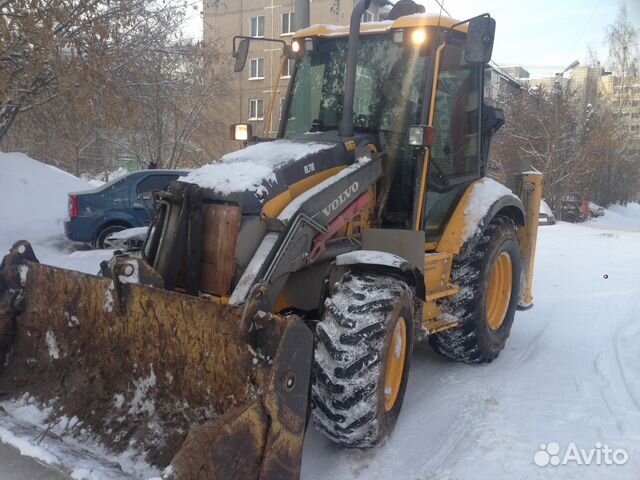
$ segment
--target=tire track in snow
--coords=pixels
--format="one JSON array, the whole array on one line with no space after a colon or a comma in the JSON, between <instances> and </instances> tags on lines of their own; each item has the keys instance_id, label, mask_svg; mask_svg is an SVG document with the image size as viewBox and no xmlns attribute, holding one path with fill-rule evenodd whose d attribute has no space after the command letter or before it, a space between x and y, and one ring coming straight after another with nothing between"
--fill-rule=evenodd
<instances>
[{"instance_id":1,"label":"tire track in snow","mask_svg":"<svg viewBox=\"0 0 640 480\"><path fill-rule=\"evenodd\" d=\"M436 469L441 469L446 466L458 447L463 447L466 442L475 442L483 435L487 435L493 424L490 419L494 412L487 408L487 403L492 400L498 404L496 399L503 398L502 392L510 379L519 376L519 371L526 366L537 351L542 340L551 322L550 317L544 317L547 319L535 324L539 327L532 339L526 342L523 350L516 353L511 350L502 353L494 362L484 365L464 365L464 368L481 370L481 373L470 382L465 382L466 396L464 414L457 415L451 428L436 450L431 452L431 465ZM533 320L530 318L524 318L519 321ZM514 329L518 328L514 322ZM484 400L479 403L478 399Z\"/></svg>"},{"instance_id":2,"label":"tire track in snow","mask_svg":"<svg viewBox=\"0 0 640 480\"><path fill-rule=\"evenodd\" d=\"M628 336L637 339L640 344L640 325L631 323L626 327L616 333L613 344L616 362L625 388L630 399L633 403L638 411L640 412L640 399L636 395L636 394L630 386L630 381L628 377L628 373L620 357L620 345L623 332L625 340ZM627 335L629 330L632 330L631 335ZM636 352L639 347L636 343ZM637 315L632 318L638 318Z\"/></svg>"}]
</instances>

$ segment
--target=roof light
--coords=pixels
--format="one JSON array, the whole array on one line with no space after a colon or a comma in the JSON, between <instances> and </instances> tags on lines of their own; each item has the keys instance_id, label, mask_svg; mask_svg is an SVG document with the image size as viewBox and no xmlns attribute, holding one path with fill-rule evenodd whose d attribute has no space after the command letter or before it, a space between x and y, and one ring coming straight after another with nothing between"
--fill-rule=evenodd
<instances>
[{"instance_id":1,"label":"roof light","mask_svg":"<svg viewBox=\"0 0 640 480\"><path fill-rule=\"evenodd\" d=\"M315 47L313 38L305 38L304 41L305 51L308 52L313 52L315 48L313 47Z\"/></svg>"},{"instance_id":2,"label":"roof light","mask_svg":"<svg viewBox=\"0 0 640 480\"><path fill-rule=\"evenodd\" d=\"M398 44L403 44L404 40L404 30L395 30L393 33L393 43Z\"/></svg>"},{"instance_id":3,"label":"roof light","mask_svg":"<svg viewBox=\"0 0 640 480\"><path fill-rule=\"evenodd\" d=\"M299 53L301 48L301 45L299 41L295 40L296 41L293 41L291 45L291 49L293 53Z\"/></svg>"},{"instance_id":4,"label":"roof light","mask_svg":"<svg viewBox=\"0 0 640 480\"><path fill-rule=\"evenodd\" d=\"M427 36L426 29L420 28L414 30L411 35L411 41L414 46L419 46L425 43L426 42Z\"/></svg>"}]
</instances>

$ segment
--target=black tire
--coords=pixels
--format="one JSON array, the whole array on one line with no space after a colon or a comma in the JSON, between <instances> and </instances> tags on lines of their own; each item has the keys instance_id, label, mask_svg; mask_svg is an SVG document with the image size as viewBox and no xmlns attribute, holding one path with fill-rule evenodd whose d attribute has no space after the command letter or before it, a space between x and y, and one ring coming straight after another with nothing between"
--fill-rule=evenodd
<instances>
[{"instance_id":1,"label":"black tire","mask_svg":"<svg viewBox=\"0 0 640 480\"><path fill-rule=\"evenodd\" d=\"M104 243L107 237L112 234L126 229L131 227L120 224L112 224L104 227L98 232L96 236L93 244L94 248L100 249L104 249Z\"/></svg>"},{"instance_id":2,"label":"black tire","mask_svg":"<svg viewBox=\"0 0 640 480\"><path fill-rule=\"evenodd\" d=\"M451 274L452 282L460 288L459 293L447 299L442 300L439 305L444 312L455 317L461 323L459 328L429 335L429 342L435 351L448 358L467 363L487 363L493 361L503 349L509 336L518 302L521 269L519 247L515 225L509 217L498 216L491 222L480 236L470 240L461 253L454 261ZM511 263L512 286L508 305L501 324L495 329L490 327L487 312L487 301L489 280L497 259L504 252L508 253Z\"/></svg>"},{"instance_id":3,"label":"black tire","mask_svg":"<svg viewBox=\"0 0 640 480\"><path fill-rule=\"evenodd\" d=\"M408 375L413 344L413 327L414 295L412 289L403 281L391 276L375 273L362 273L348 272L334 287L325 301L321 321L317 326L317 343L315 352L312 389L312 417L316 428L330 439L340 444L351 447L369 447L377 445L393 430L402 406ZM395 398L390 387L385 393L385 374L388 360L393 363L402 357L401 375L393 376L399 384ZM405 331L404 353L395 353L403 350L398 346L390 347L400 318L404 319ZM395 360L388 355L395 355Z\"/></svg>"}]
</instances>

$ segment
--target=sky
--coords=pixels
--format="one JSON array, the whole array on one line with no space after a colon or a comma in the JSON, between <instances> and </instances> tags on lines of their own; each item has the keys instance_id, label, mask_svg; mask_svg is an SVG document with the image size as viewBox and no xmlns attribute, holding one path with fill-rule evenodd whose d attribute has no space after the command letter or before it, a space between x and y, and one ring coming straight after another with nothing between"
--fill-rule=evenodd
<instances>
[{"instance_id":1,"label":"sky","mask_svg":"<svg viewBox=\"0 0 640 480\"><path fill-rule=\"evenodd\" d=\"M606 27L614 21L622 0L513 0L444 0L444 7L454 18L465 19L488 11L496 20L496 34L492 59L500 66L520 65L529 71L532 77L550 76L565 69L572 61L577 60L584 64L587 59L587 45L591 47L597 54L600 61L606 66L608 51L605 41ZM640 28L640 0L626 0L630 21ZM421 0L429 12L439 12L440 8L434 0Z\"/></svg>"},{"instance_id":2,"label":"sky","mask_svg":"<svg viewBox=\"0 0 640 480\"><path fill-rule=\"evenodd\" d=\"M565 69L574 59L584 64L587 59L587 47L591 46L605 67L608 54L605 38L606 27L614 21L622 0L520 0L444 0L444 8L455 18L462 20L478 14L489 12L496 20L497 24L493 56L493 60L501 67L520 65L530 72L532 78L550 76ZM197 11L192 11L185 30L185 34L196 38L202 34L202 21ZM631 22L640 28L640 0L625 0ZM440 8L435 0L417 0L425 6L428 12L438 13Z\"/></svg>"}]
</instances>

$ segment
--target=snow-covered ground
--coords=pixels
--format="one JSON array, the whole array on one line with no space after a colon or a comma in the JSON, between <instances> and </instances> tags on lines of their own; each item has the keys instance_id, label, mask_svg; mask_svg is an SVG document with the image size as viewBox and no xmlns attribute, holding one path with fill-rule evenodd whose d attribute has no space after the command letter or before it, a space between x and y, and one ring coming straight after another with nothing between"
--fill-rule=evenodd
<instances>
[{"instance_id":1,"label":"snow-covered ground","mask_svg":"<svg viewBox=\"0 0 640 480\"><path fill-rule=\"evenodd\" d=\"M89 273L96 273L101 260L112 257L110 251L87 251L77 250L79 246L68 241L64 235L63 222L68 213L68 192L88 190L94 188L91 184L59 169L39 162L19 153L0 153L0 191L2 195L0 206L0 252L4 255L17 240L25 239L31 242L38 258L43 263L52 264Z\"/></svg>"},{"instance_id":2,"label":"snow-covered ground","mask_svg":"<svg viewBox=\"0 0 640 480\"><path fill-rule=\"evenodd\" d=\"M424 346L415 351L403 410L395 432L383 447L369 450L348 450L333 445L310 428L307 435L303 459L303 479L465 479L558 478L569 479L640 479L640 204L632 204L626 207L612 206L603 217L578 225L564 223L540 228L535 272L534 309L518 313L506 349L494 363L481 366L460 365L440 358ZM91 187L81 180L17 154L0 154L0 191L4 192L0 213L0 251L6 252L16 238L29 238L42 262L93 272L109 252L76 252L62 234L62 220L66 214L66 191ZM0 445L0 458L15 459L0 466L0 479L40 478L22 462L15 460L16 452ZM574 455L567 465L537 466L533 459L563 462L566 451ZM576 463L576 455L591 455L590 465ZM605 465L605 459L621 461L627 455L625 465ZM34 411L24 419L43 420ZM20 404L3 404L15 413ZM22 444L23 451L34 454L29 445ZM133 469L139 472L147 471L141 463ZM559 455L549 457L558 446ZM606 448L617 451L614 458ZM27 403L22 413L30 411Z\"/></svg>"},{"instance_id":3,"label":"snow-covered ground","mask_svg":"<svg viewBox=\"0 0 640 480\"><path fill-rule=\"evenodd\" d=\"M626 207L614 206L602 217L584 224L561 223L540 228L536 261L533 310L518 313L506 348L497 360L488 365L474 366L458 364L442 359L427 348L415 350L404 406L394 434L383 447L368 451L347 450L334 446L314 431L307 436L303 461L303 478L360 479L487 479L535 478L592 479L640 479L640 204L633 204ZM567 449L573 455L572 441L576 449L595 450L591 466L571 461L564 465L536 466L534 456L543 444L558 443L561 464ZM623 448L629 457L625 465L595 465L598 457L605 461L605 445L614 450Z\"/></svg>"}]
</instances>

